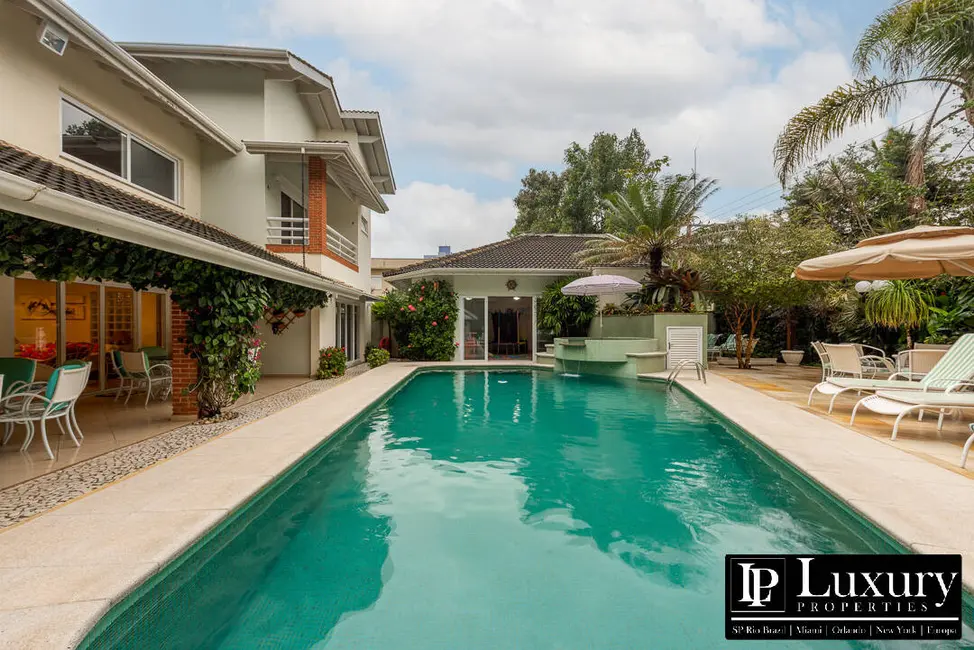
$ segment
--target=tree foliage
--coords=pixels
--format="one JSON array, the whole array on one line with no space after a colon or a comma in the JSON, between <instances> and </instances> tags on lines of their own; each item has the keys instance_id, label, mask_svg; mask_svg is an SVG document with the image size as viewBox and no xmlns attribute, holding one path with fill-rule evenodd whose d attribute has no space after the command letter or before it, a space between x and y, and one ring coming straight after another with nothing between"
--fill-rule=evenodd
<instances>
[{"instance_id":1,"label":"tree foliage","mask_svg":"<svg viewBox=\"0 0 974 650\"><path fill-rule=\"evenodd\" d=\"M789 219L797 223L829 226L835 230L843 244L851 247L864 238L910 228L925 223L940 225L957 225L971 223L972 214L971 159L953 153L954 145L948 142L924 157L924 183L920 188L907 182L907 170L916 135L910 131L891 129L880 142L851 147L809 169L790 189L785 198ZM926 209L919 214L910 209L917 196L923 197Z\"/></svg>"},{"instance_id":2,"label":"tree foliage","mask_svg":"<svg viewBox=\"0 0 974 650\"><path fill-rule=\"evenodd\" d=\"M625 190L611 194L603 201L606 211L606 228L614 237L590 240L579 257L580 262L587 266L623 264L630 266L648 266L651 273L658 275L662 272L663 259L692 223L703 203L717 191L716 181L712 179L697 180L681 175L664 176L630 180Z\"/></svg>"},{"instance_id":3,"label":"tree foliage","mask_svg":"<svg viewBox=\"0 0 974 650\"><path fill-rule=\"evenodd\" d=\"M538 301L538 311L537 322L539 329L547 330L561 337L586 335L589 324L596 314L597 306L597 299L593 297L566 295L562 293L562 288L576 278L566 277L557 280L547 285Z\"/></svg>"},{"instance_id":4,"label":"tree foliage","mask_svg":"<svg viewBox=\"0 0 974 650\"><path fill-rule=\"evenodd\" d=\"M810 302L814 296L823 290L822 283L805 282L791 277L795 266L805 259L826 254L835 248L835 235L829 227L804 225L792 222L779 215L764 217L742 217L726 223L709 225L694 234L691 250L694 264L708 279L714 290L713 295L737 341L739 368L749 367L755 336L760 319L772 309L792 307ZM742 345L745 334L748 339L747 345Z\"/></svg>"},{"instance_id":5,"label":"tree foliage","mask_svg":"<svg viewBox=\"0 0 974 650\"><path fill-rule=\"evenodd\" d=\"M964 115L970 125L974 122L974 0L906 0L897 3L877 17L861 38L854 55L858 78L837 88L814 105L804 108L789 121L775 144L774 155L779 177L783 185L816 152L843 133L850 126L865 123L887 115L901 103L910 88L934 89L938 97L912 150L919 161L927 150L932 130L952 116ZM922 186L922 164L914 164L907 179L913 185ZM913 205L915 212L923 209L923 201L918 199Z\"/></svg>"},{"instance_id":6,"label":"tree foliage","mask_svg":"<svg viewBox=\"0 0 974 650\"><path fill-rule=\"evenodd\" d=\"M522 188L514 200L518 215L510 234L537 233L597 233L603 231L605 224L605 207L602 201L603 197L623 189L628 180L654 177L668 162L667 158L653 159L638 131L634 128L626 138L603 132L597 133L586 148L574 141L564 152L564 171L559 172L531 169L522 180Z\"/></svg>"}]
</instances>

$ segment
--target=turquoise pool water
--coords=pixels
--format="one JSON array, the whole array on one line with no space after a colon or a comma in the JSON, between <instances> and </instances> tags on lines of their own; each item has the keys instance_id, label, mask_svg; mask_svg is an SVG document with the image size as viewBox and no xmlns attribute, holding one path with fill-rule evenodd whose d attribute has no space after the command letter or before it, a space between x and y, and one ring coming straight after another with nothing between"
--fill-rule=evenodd
<instances>
[{"instance_id":1,"label":"turquoise pool water","mask_svg":"<svg viewBox=\"0 0 974 650\"><path fill-rule=\"evenodd\" d=\"M798 643L727 642L723 638L724 553L732 552L897 552L888 541L728 429L713 414L681 392L618 380L561 377L542 372L437 372L420 374L358 423L305 459L297 468L112 612L81 647L123 649L505 650L806 647ZM813 648L909 648L918 644L814 642Z\"/></svg>"}]
</instances>

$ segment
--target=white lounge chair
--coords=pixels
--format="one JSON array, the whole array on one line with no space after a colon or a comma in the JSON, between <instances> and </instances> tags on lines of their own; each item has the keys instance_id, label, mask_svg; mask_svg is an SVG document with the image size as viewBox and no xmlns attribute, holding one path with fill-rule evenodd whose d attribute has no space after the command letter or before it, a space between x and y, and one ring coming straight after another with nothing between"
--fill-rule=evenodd
<instances>
[{"instance_id":1,"label":"white lounge chair","mask_svg":"<svg viewBox=\"0 0 974 650\"><path fill-rule=\"evenodd\" d=\"M974 334L966 334L961 337L920 381L909 381L908 377L896 372L886 379L864 378L865 371L862 366L854 346L849 344L836 345L824 344L833 374L844 373L852 376L846 377L831 377L813 387L808 398L809 406L816 392L832 396L828 411L831 414L838 395L849 391L872 392L883 390L897 391L901 390L944 391L959 382L971 380L974 375Z\"/></svg>"},{"instance_id":2,"label":"white lounge chair","mask_svg":"<svg viewBox=\"0 0 974 650\"><path fill-rule=\"evenodd\" d=\"M974 392L961 392L961 389L974 387L974 381L957 382L945 391L880 391L859 401L853 409L850 424L854 423L857 412L861 406L883 415L897 415L891 435L891 441L896 439L899 425L903 418L913 412L918 410L921 420L924 410L939 411L937 430L941 431L945 413L953 410L974 409Z\"/></svg>"},{"instance_id":3,"label":"white lounge chair","mask_svg":"<svg viewBox=\"0 0 974 650\"><path fill-rule=\"evenodd\" d=\"M828 355L826 351L823 343L817 341L812 343L812 347L819 357L822 368L822 374L821 381L824 382L831 374L831 366Z\"/></svg>"}]
</instances>

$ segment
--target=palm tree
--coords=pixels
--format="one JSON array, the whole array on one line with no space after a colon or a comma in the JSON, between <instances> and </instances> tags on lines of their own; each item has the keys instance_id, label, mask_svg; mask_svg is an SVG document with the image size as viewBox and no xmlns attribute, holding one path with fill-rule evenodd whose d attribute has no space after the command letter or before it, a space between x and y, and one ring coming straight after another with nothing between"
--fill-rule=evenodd
<instances>
[{"instance_id":1,"label":"palm tree","mask_svg":"<svg viewBox=\"0 0 974 650\"><path fill-rule=\"evenodd\" d=\"M637 266L648 265L652 274L661 274L664 256L681 236L684 229L691 225L702 204L718 190L716 180L705 178L698 181L682 175L631 181L623 192L617 192L604 199L607 231L616 235L610 238L593 239L579 254L580 263L587 266L625 264Z\"/></svg>"},{"instance_id":2,"label":"palm tree","mask_svg":"<svg viewBox=\"0 0 974 650\"><path fill-rule=\"evenodd\" d=\"M907 182L918 187L924 183L924 155L929 148L931 132L946 121L963 113L969 123L974 125L974 0L901 0L879 16L861 37L853 57L858 79L837 88L814 105L803 109L789 121L775 144L774 154L777 171L782 185L819 149L842 134L846 128L887 114L901 102L910 87L920 86L936 89L939 93L937 101L914 144L907 172ZM924 198L920 195L911 201L911 211L918 212L925 208ZM882 70L882 77L870 73L875 67ZM941 109L946 103L949 109L941 115Z\"/></svg>"},{"instance_id":3,"label":"palm tree","mask_svg":"<svg viewBox=\"0 0 974 650\"><path fill-rule=\"evenodd\" d=\"M868 294L864 305L864 316L870 324L897 329L901 327L906 327L907 347L912 349L911 329L925 325L930 316L929 304L932 298L925 289L910 281L891 281L881 289Z\"/></svg>"}]
</instances>

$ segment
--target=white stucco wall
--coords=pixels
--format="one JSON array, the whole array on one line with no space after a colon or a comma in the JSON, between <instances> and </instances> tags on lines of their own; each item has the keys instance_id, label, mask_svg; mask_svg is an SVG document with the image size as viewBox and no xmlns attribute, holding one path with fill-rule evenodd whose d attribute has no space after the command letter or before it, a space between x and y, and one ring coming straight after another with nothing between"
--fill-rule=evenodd
<instances>
[{"instance_id":1,"label":"white stucco wall","mask_svg":"<svg viewBox=\"0 0 974 650\"><path fill-rule=\"evenodd\" d=\"M150 62L146 65L235 138L260 140L264 138L264 73L258 69L238 68L228 66L181 64ZM233 157L216 148L207 146L203 148L202 178L202 218L247 240L260 245L266 244L265 193L265 158L242 152Z\"/></svg>"},{"instance_id":2,"label":"white stucco wall","mask_svg":"<svg viewBox=\"0 0 974 650\"><path fill-rule=\"evenodd\" d=\"M302 141L316 139L316 127L308 111L297 92L294 82L281 80L267 79L264 83L264 138L273 141Z\"/></svg>"},{"instance_id":3,"label":"white stucco wall","mask_svg":"<svg viewBox=\"0 0 974 650\"><path fill-rule=\"evenodd\" d=\"M260 335L265 344L264 348L261 353L262 373L266 375L291 375L310 376L312 372L312 360L309 354L311 330L311 317L307 314L304 318L296 319L281 335L276 335L271 332L271 327L262 319L259 324Z\"/></svg>"},{"instance_id":4,"label":"white stucco wall","mask_svg":"<svg viewBox=\"0 0 974 650\"><path fill-rule=\"evenodd\" d=\"M63 56L58 56L37 42L38 20L7 2L0 2L0 139L117 186L155 201L166 202L144 191L137 186L94 168L77 164L61 155L61 127L60 108L62 94L72 97L180 161L180 204L187 213L199 218L201 211L201 143L195 131L181 124L179 119L165 112L157 105L146 100L140 92L123 84L119 76L99 66L92 55L74 42L70 42Z\"/></svg>"}]
</instances>

